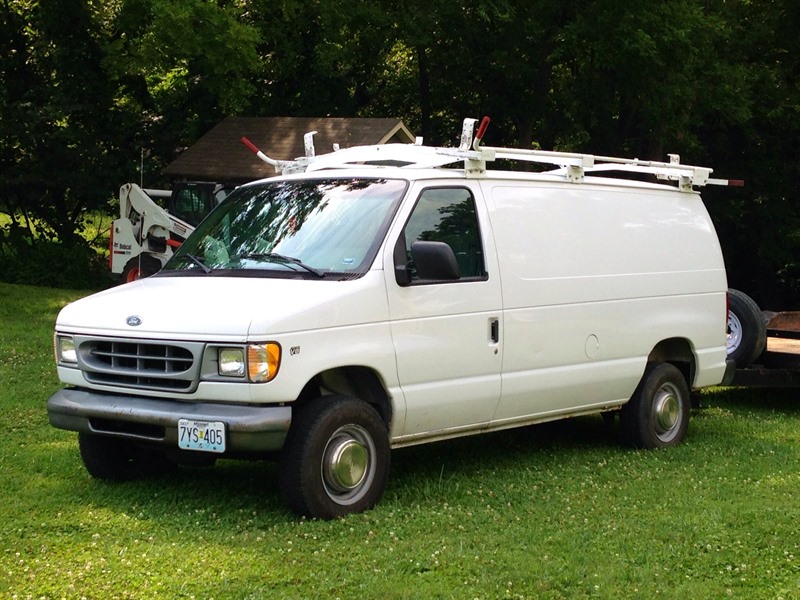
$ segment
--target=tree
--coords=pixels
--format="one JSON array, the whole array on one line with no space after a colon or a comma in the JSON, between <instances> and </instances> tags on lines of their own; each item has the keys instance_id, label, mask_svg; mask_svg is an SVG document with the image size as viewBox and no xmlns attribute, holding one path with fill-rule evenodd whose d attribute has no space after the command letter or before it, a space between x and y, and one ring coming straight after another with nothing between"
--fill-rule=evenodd
<instances>
[{"instance_id":1,"label":"tree","mask_svg":"<svg viewBox=\"0 0 800 600\"><path fill-rule=\"evenodd\" d=\"M5 242L57 239L66 244L77 243L81 221L86 212L106 205L120 184L135 175L140 148L149 148L158 158L153 162L159 166L174 156L177 147L193 140L221 116L246 104L254 90L246 77L260 65L255 49L257 33L239 22L235 10L200 0L178 3L159 0L127 0L118 5L111 3L86 3L79 0L4 0L0 6L2 35L0 53L2 116L0 123L0 188L1 208L15 219L7 229ZM30 225L36 220L36 234Z\"/></svg>"},{"instance_id":2,"label":"tree","mask_svg":"<svg viewBox=\"0 0 800 600\"><path fill-rule=\"evenodd\" d=\"M242 5L227 2L148 0L124 0L117 11L109 15L106 66L116 82L115 98L117 103L129 108L137 117L137 127L126 146L128 156L137 157L142 148L149 153L147 179L158 179L160 170L184 148L213 126L225 115L237 113L246 108L257 91L252 79L261 67L261 60L256 50L260 34L242 19Z\"/></svg>"},{"instance_id":3,"label":"tree","mask_svg":"<svg viewBox=\"0 0 800 600\"><path fill-rule=\"evenodd\" d=\"M800 19L800 5L790 0L713 2L697 0L637 4L618 0L475 0L366 0L345 5L335 0L126 0L85 3L78 0L0 0L0 211L29 217L6 226L0 247L52 238L74 242L85 211L105 206L120 183L142 177L150 184L158 183L160 169L225 115L396 116L433 145L455 145L463 117L492 116L487 144L532 146L665 160L667 152L681 153L682 160L714 167L718 176L745 178L744 191L707 189L704 193L723 242L731 282L771 307L800 304L800 212L795 203L800 129L800 49L793 27ZM138 173L140 152L149 153L145 174ZM37 219L39 237L22 225Z\"/></svg>"},{"instance_id":4,"label":"tree","mask_svg":"<svg viewBox=\"0 0 800 600\"><path fill-rule=\"evenodd\" d=\"M108 79L103 71L100 23L87 4L78 0L54 0L45 8L38 3L6 2L2 6L5 46L2 50L2 126L0 130L0 151L4 155L0 172L0 195L7 213L41 220L39 234L47 238L58 238L65 242L75 242L75 230L86 209L100 206L108 197L104 185L118 166L113 129L124 117L114 106ZM23 233L18 222L10 231L31 238L31 232Z\"/></svg>"},{"instance_id":5,"label":"tree","mask_svg":"<svg viewBox=\"0 0 800 600\"><path fill-rule=\"evenodd\" d=\"M727 121L709 120L700 125L701 134L720 168L746 181L746 187L735 194L718 190L707 197L723 243L731 285L752 295L761 306L776 310L796 310L800 302L800 207L798 203L798 179L800 175L800 44L795 30L800 14L800 5L790 0L775 0L771 2L743 2L724 3L722 13L730 33L727 49L728 59L741 67L740 81L744 88L738 109L748 113Z\"/></svg>"},{"instance_id":6,"label":"tree","mask_svg":"<svg viewBox=\"0 0 800 600\"><path fill-rule=\"evenodd\" d=\"M352 3L345 8L338 0L320 0L313 2L294 0L271 1L253 0L245 20L261 33L258 51L263 58L255 83L259 93L254 96L247 110L252 114L291 116L369 116L371 106L379 92L388 51L391 46L394 26L388 15L374 0Z\"/></svg>"}]
</instances>

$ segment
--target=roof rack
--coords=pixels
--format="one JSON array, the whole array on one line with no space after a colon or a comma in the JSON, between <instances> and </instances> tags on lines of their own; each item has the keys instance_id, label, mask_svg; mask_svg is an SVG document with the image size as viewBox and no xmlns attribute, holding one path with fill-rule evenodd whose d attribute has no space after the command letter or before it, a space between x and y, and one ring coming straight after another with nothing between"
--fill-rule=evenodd
<instances>
[{"instance_id":1,"label":"roof rack","mask_svg":"<svg viewBox=\"0 0 800 600\"><path fill-rule=\"evenodd\" d=\"M710 185L743 186L743 181L710 178L713 169L681 164L678 154L669 154L669 162L650 161L576 153L483 146L482 141L489 123L489 117L483 117L477 132L473 135L476 119L466 118L463 123L460 146L456 148L423 146L421 137L413 144L390 144L363 146L340 149L335 145L332 153L316 155L313 142L314 131L304 135L305 155L292 161L280 161L268 157L246 138L240 140L262 160L273 166L278 173L292 173L358 166L365 167L394 166L404 168L435 168L463 161L466 176L470 178L485 177L487 162L503 159L553 165L557 167L545 173L564 176L568 182L581 183L587 173L616 172L653 175L662 180L676 181L681 191L691 191L695 187Z\"/></svg>"}]
</instances>

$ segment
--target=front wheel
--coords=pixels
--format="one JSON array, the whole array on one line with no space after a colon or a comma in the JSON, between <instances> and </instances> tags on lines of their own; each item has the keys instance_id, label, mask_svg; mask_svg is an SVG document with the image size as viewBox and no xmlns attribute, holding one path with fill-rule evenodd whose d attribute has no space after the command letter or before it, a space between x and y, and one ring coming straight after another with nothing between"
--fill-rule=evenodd
<instances>
[{"instance_id":1,"label":"front wheel","mask_svg":"<svg viewBox=\"0 0 800 600\"><path fill-rule=\"evenodd\" d=\"M382 497L388 477L390 454L387 428L374 408L364 402L345 396L333 396L318 399L298 411L293 417L292 427L282 455L279 474L281 492L288 506L300 515L323 519L331 519L372 508Z\"/></svg>"},{"instance_id":2,"label":"front wheel","mask_svg":"<svg viewBox=\"0 0 800 600\"><path fill-rule=\"evenodd\" d=\"M628 441L636 447L650 449L678 445L684 438L687 430L690 413L690 392L684 376L678 368L671 364L663 363L648 366L643 377L631 399L622 409L620 422L623 434Z\"/></svg>"}]
</instances>

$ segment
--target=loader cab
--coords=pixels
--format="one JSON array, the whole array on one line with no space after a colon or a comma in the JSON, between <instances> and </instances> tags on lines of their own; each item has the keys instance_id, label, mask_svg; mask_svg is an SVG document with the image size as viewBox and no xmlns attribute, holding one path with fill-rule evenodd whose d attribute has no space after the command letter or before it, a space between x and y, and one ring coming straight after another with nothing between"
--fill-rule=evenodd
<instances>
[{"instance_id":1,"label":"loader cab","mask_svg":"<svg viewBox=\"0 0 800 600\"><path fill-rule=\"evenodd\" d=\"M231 186L210 182L175 182L169 201L169 213L191 225L196 227L205 217L214 208L235 188Z\"/></svg>"}]
</instances>

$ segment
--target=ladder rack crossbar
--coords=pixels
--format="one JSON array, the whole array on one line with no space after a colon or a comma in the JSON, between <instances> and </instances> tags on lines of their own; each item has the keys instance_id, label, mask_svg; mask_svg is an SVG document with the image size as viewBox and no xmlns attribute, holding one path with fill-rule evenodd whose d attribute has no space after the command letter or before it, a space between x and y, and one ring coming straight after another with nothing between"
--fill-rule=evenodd
<instances>
[{"instance_id":1,"label":"ladder rack crossbar","mask_svg":"<svg viewBox=\"0 0 800 600\"><path fill-rule=\"evenodd\" d=\"M477 151L458 148L432 147L407 144L387 144L374 146L357 146L310 158L304 157L297 160L297 170L314 171L351 166L378 166L390 164L408 169L435 168L462 161L481 165L485 171L485 163L503 159L554 165L559 168L548 173L566 175L571 181L580 181L584 174L595 172L623 172L653 175L659 178L681 182L681 187L701 186L725 181L709 179L712 169L683 164L576 153L494 147L480 147Z\"/></svg>"},{"instance_id":2,"label":"ladder rack crossbar","mask_svg":"<svg viewBox=\"0 0 800 600\"><path fill-rule=\"evenodd\" d=\"M315 156L312 137L315 132L310 132L304 136L306 155L291 161L276 161L264 155L244 137L243 142L263 160L274 166L277 172L292 173L351 167L371 167L392 166L409 169L437 168L463 161L466 176L472 178L485 177L486 163L502 159L553 165L558 168L545 172L551 175L563 176L570 182L581 183L587 173L622 172L652 175L659 179L676 181L680 190L691 191L695 186L714 185L742 185L734 180L711 179L712 168L680 164L678 155L670 155L670 162L665 162L567 152L483 146L479 143L488 121L486 117L471 145L475 119L465 119L460 146L456 148L423 146L420 139L416 144L388 144L350 147Z\"/></svg>"},{"instance_id":3,"label":"ladder rack crossbar","mask_svg":"<svg viewBox=\"0 0 800 600\"><path fill-rule=\"evenodd\" d=\"M562 172L569 175L570 170L561 170L566 167L579 168L583 173L600 172L628 172L654 175L661 179L681 181L688 178L688 186L699 186L717 182L708 179L713 169L683 164L605 156L551 151L498 148L485 148L494 151L496 158L514 159L529 162L556 164L562 168L552 173Z\"/></svg>"}]
</instances>

